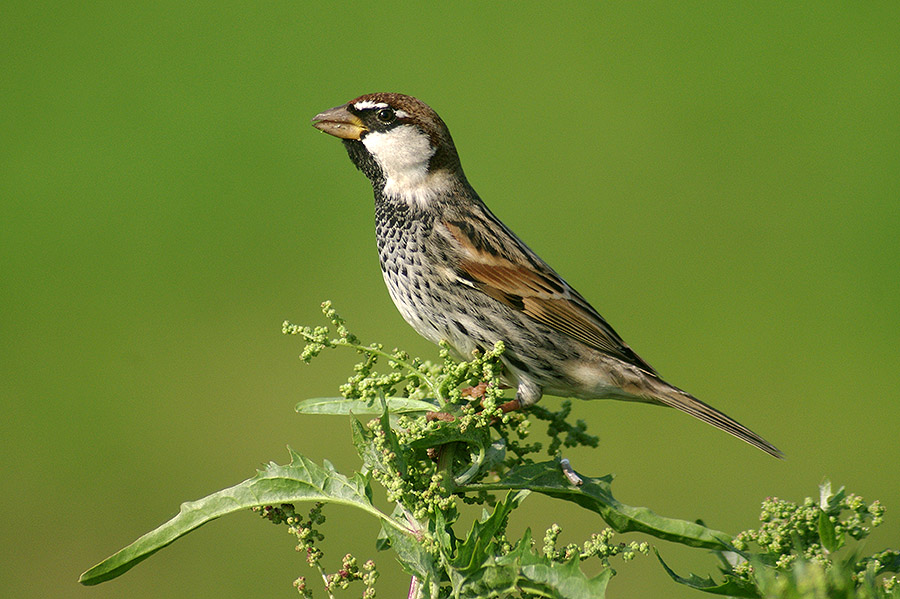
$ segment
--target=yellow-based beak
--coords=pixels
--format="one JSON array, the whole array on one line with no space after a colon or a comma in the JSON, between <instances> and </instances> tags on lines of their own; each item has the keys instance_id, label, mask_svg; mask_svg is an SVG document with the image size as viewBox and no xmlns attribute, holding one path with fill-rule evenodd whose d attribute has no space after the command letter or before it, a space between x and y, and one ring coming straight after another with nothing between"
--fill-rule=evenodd
<instances>
[{"instance_id":1,"label":"yellow-based beak","mask_svg":"<svg viewBox=\"0 0 900 599\"><path fill-rule=\"evenodd\" d=\"M346 105L342 105L323 112L315 116L312 120L313 126L321 131L339 138L344 139L359 140L362 133L367 130L362 121L347 110Z\"/></svg>"}]
</instances>

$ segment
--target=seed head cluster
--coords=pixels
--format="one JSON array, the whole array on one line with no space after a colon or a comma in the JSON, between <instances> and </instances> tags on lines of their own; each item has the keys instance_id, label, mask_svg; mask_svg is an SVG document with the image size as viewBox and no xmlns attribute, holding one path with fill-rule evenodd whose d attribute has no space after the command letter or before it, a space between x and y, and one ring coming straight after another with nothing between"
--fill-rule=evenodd
<instances>
[{"instance_id":1,"label":"seed head cluster","mask_svg":"<svg viewBox=\"0 0 900 599\"><path fill-rule=\"evenodd\" d=\"M565 546L561 549L557 549L557 543L562 530L559 525L553 524L545 533L542 551L545 556L554 561L561 562L567 562L576 557L582 561L595 557L599 558L604 565L608 566L610 557L621 556L624 561L630 561L639 553L648 556L650 548L647 542L614 543L612 539L615 533L611 528L607 528L598 533L592 534L591 538L581 546L573 543Z\"/></svg>"},{"instance_id":2,"label":"seed head cluster","mask_svg":"<svg viewBox=\"0 0 900 599\"><path fill-rule=\"evenodd\" d=\"M868 536L871 530L883 522L884 508L878 500L868 503L859 495L844 493L842 488L835 495L830 495L830 486L825 486L826 491L818 501L808 497L800 504L773 497L767 498L762 503L760 517L761 526L757 529L743 531L735 537L733 544L739 551L748 551L754 543L778 570L787 571L801 562L812 564L826 572L834 565L833 551L828 550L829 543L822 538L822 518L826 518L836 540L832 543L841 546L846 538L861 540ZM878 555L860 560L853 565L857 577L866 571L873 559L878 560ZM753 569L751 563L744 561L735 566L734 573L747 578ZM891 558L895 552L889 552L880 559Z\"/></svg>"}]
</instances>

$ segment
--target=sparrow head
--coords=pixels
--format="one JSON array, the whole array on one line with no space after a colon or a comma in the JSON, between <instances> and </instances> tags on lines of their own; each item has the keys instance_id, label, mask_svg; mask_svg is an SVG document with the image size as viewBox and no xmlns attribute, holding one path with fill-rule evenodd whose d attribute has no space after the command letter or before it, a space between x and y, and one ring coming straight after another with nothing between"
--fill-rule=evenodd
<instances>
[{"instance_id":1,"label":"sparrow head","mask_svg":"<svg viewBox=\"0 0 900 599\"><path fill-rule=\"evenodd\" d=\"M374 186L387 195L422 202L439 193L454 179L464 179L458 155L448 129L438 114L427 105L414 97L395 93L376 93L361 96L345 104L320 113L313 118L313 126L326 133L342 139L352 161L372 182Z\"/></svg>"}]
</instances>

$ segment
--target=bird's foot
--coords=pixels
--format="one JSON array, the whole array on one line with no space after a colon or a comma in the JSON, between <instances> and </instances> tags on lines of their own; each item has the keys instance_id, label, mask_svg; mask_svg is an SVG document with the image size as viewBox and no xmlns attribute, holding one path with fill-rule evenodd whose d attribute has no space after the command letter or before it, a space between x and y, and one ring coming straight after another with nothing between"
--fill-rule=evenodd
<instances>
[{"instance_id":1,"label":"bird's foot","mask_svg":"<svg viewBox=\"0 0 900 599\"><path fill-rule=\"evenodd\" d=\"M488 387L488 383L482 382L477 385L464 388L460 391L461 396L475 400L479 400L483 409L482 402ZM456 420L455 415L445 412L436 412L432 411L425 414L427 422L439 421L444 422L452 422ZM513 399L498 406L502 414L522 409L522 403L517 399ZM500 419L496 417L491 424L496 424Z\"/></svg>"},{"instance_id":2,"label":"bird's foot","mask_svg":"<svg viewBox=\"0 0 900 599\"><path fill-rule=\"evenodd\" d=\"M488 384L484 382L474 386L463 388L460 392L462 396L474 399L483 399L488 388ZM504 403L499 406L503 414L518 410L522 408L521 402L517 399L513 399Z\"/></svg>"},{"instance_id":3,"label":"bird's foot","mask_svg":"<svg viewBox=\"0 0 900 599\"><path fill-rule=\"evenodd\" d=\"M426 412L425 416L427 422L431 422L437 420L444 422L453 422L457 418L453 415L446 412L439 412L429 411L431 412Z\"/></svg>"},{"instance_id":4,"label":"bird's foot","mask_svg":"<svg viewBox=\"0 0 900 599\"><path fill-rule=\"evenodd\" d=\"M521 403L518 399L514 399L499 405L501 412L505 414L509 412L519 410L523 407Z\"/></svg>"},{"instance_id":5,"label":"bird's foot","mask_svg":"<svg viewBox=\"0 0 900 599\"><path fill-rule=\"evenodd\" d=\"M459 391L463 397L467 397L475 399L479 399L483 398L486 392L488 386L486 382L482 382L477 385L464 388Z\"/></svg>"},{"instance_id":6,"label":"bird's foot","mask_svg":"<svg viewBox=\"0 0 900 599\"><path fill-rule=\"evenodd\" d=\"M474 399L479 399L483 400L487 390L488 384L483 382L475 386L465 388L461 390L461 395L464 397L468 397ZM516 411L522 408L521 403L517 398L504 403L499 406L501 413L505 414L512 411ZM497 417L491 424L495 424L500 420Z\"/></svg>"}]
</instances>

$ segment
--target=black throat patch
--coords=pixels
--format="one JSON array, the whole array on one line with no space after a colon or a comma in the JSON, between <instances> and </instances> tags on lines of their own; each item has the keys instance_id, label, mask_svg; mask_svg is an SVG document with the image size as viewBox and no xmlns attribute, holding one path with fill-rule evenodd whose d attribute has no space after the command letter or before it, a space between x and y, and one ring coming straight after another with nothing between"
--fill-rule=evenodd
<instances>
[{"instance_id":1,"label":"black throat patch","mask_svg":"<svg viewBox=\"0 0 900 599\"><path fill-rule=\"evenodd\" d=\"M343 139L342 141L350 158L353 163L372 183L376 187L383 187L385 181L383 171L371 154L360 140Z\"/></svg>"}]
</instances>

